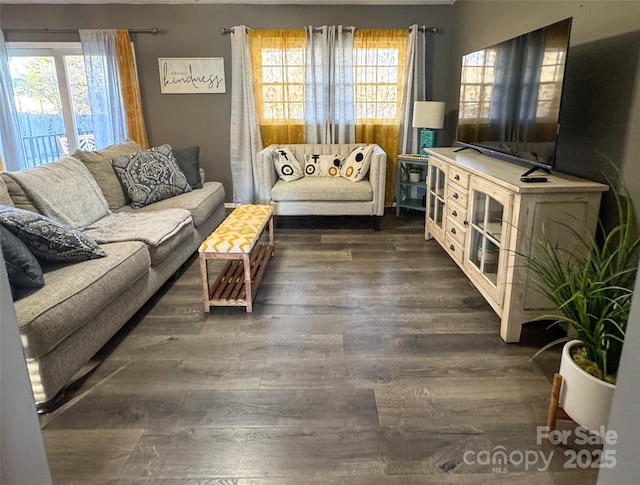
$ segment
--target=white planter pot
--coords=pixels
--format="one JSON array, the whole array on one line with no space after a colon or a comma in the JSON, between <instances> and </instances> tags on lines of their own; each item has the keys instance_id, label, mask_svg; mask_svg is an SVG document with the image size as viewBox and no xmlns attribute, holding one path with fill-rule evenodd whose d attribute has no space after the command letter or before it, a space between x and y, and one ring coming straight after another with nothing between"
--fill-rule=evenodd
<instances>
[{"instance_id":1,"label":"white planter pot","mask_svg":"<svg viewBox=\"0 0 640 485\"><path fill-rule=\"evenodd\" d=\"M573 340L565 345L563 349L559 374L563 377L559 400L559 404L570 417L578 424L592 431L600 431L602 426L607 426L613 394L615 390L615 385L596 378L577 366L570 356L570 349L582 343L577 340Z\"/></svg>"},{"instance_id":2,"label":"white planter pot","mask_svg":"<svg viewBox=\"0 0 640 485\"><path fill-rule=\"evenodd\" d=\"M415 173L411 172L410 174L409 172L409 178L410 182L420 182L421 178L421 173Z\"/></svg>"}]
</instances>

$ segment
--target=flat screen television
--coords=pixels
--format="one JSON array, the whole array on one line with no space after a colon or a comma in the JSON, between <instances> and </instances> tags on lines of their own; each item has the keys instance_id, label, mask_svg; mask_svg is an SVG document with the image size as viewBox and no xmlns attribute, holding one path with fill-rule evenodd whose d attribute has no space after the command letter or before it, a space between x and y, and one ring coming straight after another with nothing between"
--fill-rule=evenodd
<instances>
[{"instance_id":1,"label":"flat screen television","mask_svg":"<svg viewBox=\"0 0 640 485\"><path fill-rule=\"evenodd\" d=\"M559 131L559 117L572 18L569 18L463 56L457 134L457 144L467 148L473 148L485 154L510 161L523 162L532 166L531 172L539 168L550 171L555 162L557 136Z\"/></svg>"}]
</instances>

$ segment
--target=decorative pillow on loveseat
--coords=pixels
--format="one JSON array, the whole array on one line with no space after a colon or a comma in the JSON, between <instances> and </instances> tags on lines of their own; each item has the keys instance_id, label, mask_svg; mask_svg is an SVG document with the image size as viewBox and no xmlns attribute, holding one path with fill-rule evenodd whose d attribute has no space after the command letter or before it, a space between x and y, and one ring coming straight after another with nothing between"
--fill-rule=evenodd
<instances>
[{"instance_id":1,"label":"decorative pillow on loveseat","mask_svg":"<svg viewBox=\"0 0 640 485\"><path fill-rule=\"evenodd\" d=\"M305 166L304 170L305 176L313 176L336 177L340 177L340 167L345 161L343 157L337 154L333 155L307 154L305 156Z\"/></svg>"},{"instance_id":2,"label":"decorative pillow on loveseat","mask_svg":"<svg viewBox=\"0 0 640 485\"><path fill-rule=\"evenodd\" d=\"M340 175L345 178L353 182L362 181L367 174L370 167L373 149L373 145L366 145L364 146L356 147L349 155L340 169Z\"/></svg>"},{"instance_id":3,"label":"decorative pillow on loveseat","mask_svg":"<svg viewBox=\"0 0 640 485\"><path fill-rule=\"evenodd\" d=\"M132 201L131 205L135 210L155 202L169 198L192 190L184 174L180 169L172 153L171 146L165 145L148 149L129 155L123 155L112 161L113 168L121 183Z\"/></svg>"},{"instance_id":4,"label":"decorative pillow on loveseat","mask_svg":"<svg viewBox=\"0 0 640 485\"><path fill-rule=\"evenodd\" d=\"M273 151L274 165L279 178L286 182L294 181L304 177L304 173L300 164L292 152L288 147L281 147Z\"/></svg>"},{"instance_id":5,"label":"decorative pillow on loveseat","mask_svg":"<svg viewBox=\"0 0 640 485\"><path fill-rule=\"evenodd\" d=\"M106 252L91 238L82 232L40 214L10 206L0 206L0 223L26 245L36 258L56 262L79 262L106 256Z\"/></svg>"}]
</instances>

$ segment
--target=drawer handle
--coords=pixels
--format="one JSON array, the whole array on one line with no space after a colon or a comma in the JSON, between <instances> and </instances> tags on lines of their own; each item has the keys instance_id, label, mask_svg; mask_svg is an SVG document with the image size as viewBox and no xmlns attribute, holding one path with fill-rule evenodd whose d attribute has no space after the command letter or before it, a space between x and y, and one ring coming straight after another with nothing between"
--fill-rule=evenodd
<instances>
[{"instance_id":1,"label":"drawer handle","mask_svg":"<svg viewBox=\"0 0 640 485\"><path fill-rule=\"evenodd\" d=\"M460 177L457 173L454 177L454 178L456 181L460 180Z\"/></svg>"},{"instance_id":2,"label":"drawer handle","mask_svg":"<svg viewBox=\"0 0 640 485\"><path fill-rule=\"evenodd\" d=\"M450 231L452 234L456 234L456 230L455 227L452 227L450 230Z\"/></svg>"},{"instance_id":3,"label":"drawer handle","mask_svg":"<svg viewBox=\"0 0 640 485\"><path fill-rule=\"evenodd\" d=\"M454 193L452 197L455 199L458 199L459 197L457 193Z\"/></svg>"},{"instance_id":4,"label":"drawer handle","mask_svg":"<svg viewBox=\"0 0 640 485\"><path fill-rule=\"evenodd\" d=\"M450 249L451 251L455 251L455 248L453 244L451 246L450 244Z\"/></svg>"},{"instance_id":5,"label":"drawer handle","mask_svg":"<svg viewBox=\"0 0 640 485\"><path fill-rule=\"evenodd\" d=\"M454 217L457 217L457 212L458 211L454 210L453 209L452 214Z\"/></svg>"},{"instance_id":6,"label":"drawer handle","mask_svg":"<svg viewBox=\"0 0 640 485\"><path fill-rule=\"evenodd\" d=\"M466 226L468 226L468 221L466 220L462 223Z\"/></svg>"}]
</instances>

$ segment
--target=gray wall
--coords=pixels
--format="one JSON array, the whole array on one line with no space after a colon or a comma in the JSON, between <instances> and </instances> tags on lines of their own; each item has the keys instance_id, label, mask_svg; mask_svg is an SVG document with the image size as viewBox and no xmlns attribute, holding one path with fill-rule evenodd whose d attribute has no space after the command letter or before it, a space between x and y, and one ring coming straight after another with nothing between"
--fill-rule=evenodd
<instances>
[{"instance_id":1,"label":"gray wall","mask_svg":"<svg viewBox=\"0 0 640 485\"><path fill-rule=\"evenodd\" d=\"M429 86L429 94L434 100L443 98L447 90L446 69L452 38L452 6L387 6L265 5L120 5L24 5L2 4L0 8L0 28L140 28L157 27L163 31L160 35L136 35L134 40L138 65L142 99L150 143L154 145L168 143L175 147L201 145L201 160L209 178L223 182L227 193L227 202L231 201L232 188L229 161L230 77L230 38L220 34L220 28L243 24L255 28L302 28L307 25L342 24L365 28L370 27L404 28L414 23L430 26L438 26L442 32L429 35L429 55L433 73ZM227 89L227 94L179 95L161 95L160 90L157 61L158 57L224 57ZM44 40L78 40L77 36L65 34L30 34L6 33L7 41Z\"/></svg>"}]
</instances>

